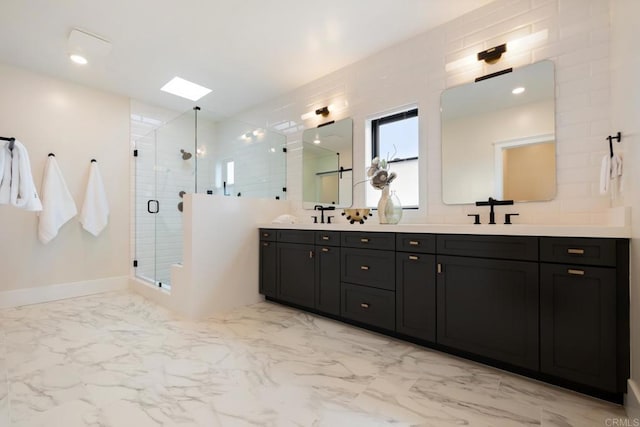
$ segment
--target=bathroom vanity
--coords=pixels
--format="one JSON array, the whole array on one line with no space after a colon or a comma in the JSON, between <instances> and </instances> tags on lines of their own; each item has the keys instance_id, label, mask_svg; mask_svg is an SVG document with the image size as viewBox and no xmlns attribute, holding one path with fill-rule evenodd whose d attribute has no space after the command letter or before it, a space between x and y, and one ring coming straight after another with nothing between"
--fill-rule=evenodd
<instances>
[{"instance_id":1,"label":"bathroom vanity","mask_svg":"<svg viewBox=\"0 0 640 427\"><path fill-rule=\"evenodd\" d=\"M275 226L260 229L260 292L268 299L369 329L617 402L621 402L629 372L629 240L623 237L583 237L560 235L556 232L534 235L519 234L501 235L489 228L490 234L459 234L450 227L441 232L415 232L418 227L386 226L384 231L354 231L353 227L320 228L301 226L295 229Z\"/></svg>"}]
</instances>

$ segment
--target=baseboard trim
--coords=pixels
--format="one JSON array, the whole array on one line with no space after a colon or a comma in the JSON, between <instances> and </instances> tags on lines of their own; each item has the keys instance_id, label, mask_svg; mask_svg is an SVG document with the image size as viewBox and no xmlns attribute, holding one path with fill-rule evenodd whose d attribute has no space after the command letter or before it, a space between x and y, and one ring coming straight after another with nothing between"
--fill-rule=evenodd
<instances>
[{"instance_id":1,"label":"baseboard trim","mask_svg":"<svg viewBox=\"0 0 640 427\"><path fill-rule=\"evenodd\" d=\"M626 411L628 416L640 420L640 387L633 379L629 379L627 383L627 392L624 403Z\"/></svg>"},{"instance_id":2,"label":"baseboard trim","mask_svg":"<svg viewBox=\"0 0 640 427\"><path fill-rule=\"evenodd\" d=\"M50 285L38 287L0 292L0 308L8 308L41 303L94 294L125 289L129 288L129 280L128 276L117 276L112 277L82 281Z\"/></svg>"}]
</instances>

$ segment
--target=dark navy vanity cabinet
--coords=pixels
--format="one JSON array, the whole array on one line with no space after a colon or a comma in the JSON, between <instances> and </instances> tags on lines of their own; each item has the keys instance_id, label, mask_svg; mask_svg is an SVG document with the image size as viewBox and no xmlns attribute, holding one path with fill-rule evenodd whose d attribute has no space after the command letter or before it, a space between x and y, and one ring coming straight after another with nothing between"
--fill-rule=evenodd
<instances>
[{"instance_id":1,"label":"dark navy vanity cabinet","mask_svg":"<svg viewBox=\"0 0 640 427\"><path fill-rule=\"evenodd\" d=\"M629 239L372 232L260 229L260 292L270 300L290 305L443 351L455 354L620 403L629 374Z\"/></svg>"}]
</instances>

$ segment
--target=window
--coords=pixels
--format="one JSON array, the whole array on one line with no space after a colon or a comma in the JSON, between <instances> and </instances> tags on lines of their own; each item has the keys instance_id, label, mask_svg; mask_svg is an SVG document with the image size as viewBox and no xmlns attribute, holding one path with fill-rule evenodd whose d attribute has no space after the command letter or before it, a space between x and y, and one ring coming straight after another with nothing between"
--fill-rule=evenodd
<instances>
[{"instance_id":1,"label":"window","mask_svg":"<svg viewBox=\"0 0 640 427\"><path fill-rule=\"evenodd\" d=\"M378 118L371 121L371 159L375 157L389 160L389 169L398 175L391 185L391 189L395 191L404 208L417 208L419 204L418 155L419 147L418 124L418 108ZM366 196L367 206L376 207L380 196L380 192L367 184Z\"/></svg>"},{"instance_id":2,"label":"window","mask_svg":"<svg viewBox=\"0 0 640 427\"><path fill-rule=\"evenodd\" d=\"M235 173L234 168L235 170L235 165L234 161L227 161L226 164L226 184L229 185L233 185L235 182Z\"/></svg>"}]
</instances>

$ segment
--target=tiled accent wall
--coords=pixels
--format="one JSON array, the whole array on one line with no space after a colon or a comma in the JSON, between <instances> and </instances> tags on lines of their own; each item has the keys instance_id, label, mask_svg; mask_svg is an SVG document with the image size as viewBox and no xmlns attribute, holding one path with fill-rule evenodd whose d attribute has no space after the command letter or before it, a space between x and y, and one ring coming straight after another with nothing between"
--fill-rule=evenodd
<instances>
[{"instance_id":1,"label":"tiled accent wall","mask_svg":"<svg viewBox=\"0 0 640 427\"><path fill-rule=\"evenodd\" d=\"M517 222L537 224L606 224L606 208L624 202L619 198L614 202L598 193L600 161L609 149L604 139L610 132L609 27L609 0L498 0L442 26L389 48L243 113L240 119L284 132L288 135L287 185L294 212L304 222L310 221L311 212L302 210L301 138L303 129L320 124L320 119L300 120L301 114L329 104L340 107L329 119L354 118L354 178L365 177L365 146L368 142L365 129L368 118L404 105L417 104L420 110L420 210L404 212L403 222L459 223L468 222L467 213L477 212L479 208L469 205L443 205L441 194L441 163L439 102L442 91L448 87L470 82L476 77L510 67L518 67L545 59L553 60L556 72L556 117L558 194L552 202L518 203L513 209L521 214ZM447 72L446 64L468 55L546 29L548 38L519 52L509 52L495 65L476 64ZM354 188L354 206L364 206L364 186Z\"/></svg>"}]
</instances>

